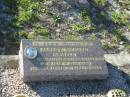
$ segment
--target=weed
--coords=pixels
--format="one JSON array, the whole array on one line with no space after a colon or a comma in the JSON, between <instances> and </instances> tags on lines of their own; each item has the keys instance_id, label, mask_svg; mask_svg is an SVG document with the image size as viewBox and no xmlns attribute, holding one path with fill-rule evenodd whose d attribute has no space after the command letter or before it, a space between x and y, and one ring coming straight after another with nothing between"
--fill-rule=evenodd
<instances>
[{"instance_id":1,"label":"weed","mask_svg":"<svg viewBox=\"0 0 130 97\"><path fill-rule=\"evenodd\" d=\"M122 12L112 12L111 15L111 17L114 22L115 23L120 24L118 25L123 24L129 23L128 22L128 15Z\"/></svg>"},{"instance_id":2,"label":"weed","mask_svg":"<svg viewBox=\"0 0 130 97\"><path fill-rule=\"evenodd\" d=\"M39 35L44 36L48 36L49 34L49 32L47 28L45 27L39 27L35 30L38 30L36 31Z\"/></svg>"},{"instance_id":3,"label":"weed","mask_svg":"<svg viewBox=\"0 0 130 97\"><path fill-rule=\"evenodd\" d=\"M117 29L113 30L113 34L117 37L118 41L122 41L126 42L127 40L123 34L123 31L121 29L115 28Z\"/></svg>"},{"instance_id":4,"label":"weed","mask_svg":"<svg viewBox=\"0 0 130 97\"><path fill-rule=\"evenodd\" d=\"M128 52L130 53L130 44L126 44L125 46Z\"/></svg>"},{"instance_id":5,"label":"weed","mask_svg":"<svg viewBox=\"0 0 130 97\"><path fill-rule=\"evenodd\" d=\"M95 1L99 7L102 7L106 5L107 4L107 0L95 0Z\"/></svg>"},{"instance_id":6,"label":"weed","mask_svg":"<svg viewBox=\"0 0 130 97\"><path fill-rule=\"evenodd\" d=\"M43 37L48 37L49 36L49 32L48 28L44 27L43 26L39 24L35 24L33 30L34 33L35 31L36 35L45 36Z\"/></svg>"},{"instance_id":7,"label":"weed","mask_svg":"<svg viewBox=\"0 0 130 97\"><path fill-rule=\"evenodd\" d=\"M30 39L34 39L36 37L36 33L32 32L29 32L28 37L26 38Z\"/></svg>"},{"instance_id":8,"label":"weed","mask_svg":"<svg viewBox=\"0 0 130 97\"><path fill-rule=\"evenodd\" d=\"M65 38L63 39L68 40L80 40L80 37L76 35L67 35L63 37Z\"/></svg>"},{"instance_id":9,"label":"weed","mask_svg":"<svg viewBox=\"0 0 130 97\"><path fill-rule=\"evenodd\" d=\"M71 26L72 30L77 31L81 34L82 34L86 31L86 27L81 25L82 24L77 23L76 24L72 24Z\"/></svg>"},{"instance_id":10,"label":"weed","mask_svg":"<svg viewBox=\"0 0 130 97\"><path fill-rule=\"evenodd\" d=\"M89 36L88 39L88 40L93 41L97 39L97 38L95 34L93 34Z\"/></svg>"},{"instance_id":11,"label":"weed","mask_svg":"<svg viewBox=\"0 0 130 97\"><path fill-rule=\"evenodd\" d=\"M23 31L19 32L19 37L25 37L26 38L27 37L27 33Z\"/></svg>"},{"instance_id":12,"label":"weed","mask_svg":"<svg viewBox=\"0 0 130 97\"><path fill-rule=\"evenodd\" d=\"M53 16L53 20L57 23L61 22L61 18L60 15L58 15L54 14Z\"/></svg>"},{"instance_id":13,"label":"weed","mask_svg":"<svg viewBox=\"0 0 130 97\"><path fill-rule=\"evenodd\" d=\"M24 23L30 20L31 19L33 14L32 11L19 11L19 15L18 20L16 24L17 25L19 26Z\"/></svg>"},{"instance_id":14,"label":"weed","mask_svg":"<svg viewBox=\"0 0 130 97\"><path fill-rule=\"evenodd\" d=\"M107 44L103 44L102 47L102 48L106 50L107 49L112 49L117 48L117 45L115 44L111 44L105 43Z\"/></svg>"},{"instance_id":15,"label":"weed","mask_svg":"<svg viewBox=\"0 0 130 97\"><path fill-rule=\"evenodd\" d=\"M117 48L119 41L117 37L112 34L111 34L105 30L103 32L103 36L101 41L102 43L102 45L104 49L112 49Z\"/></svg>"},{"instance_id":16,"label":"weed","mask_svg":"<svg viewBox=\"0 0 130 97\"><path fill-rule=\"evenodd\" d=\"M16 24L19 25L24 24L24 23L29 21L30 19L36 15L35 12L35 10L37 10L39 6L39 3L37 2L31 1L33 0L19 0L17 1L18 5L19 13L17 19L18 20Z\"/></svg>"},{"instance_id":17,"label":"weed","mask_svg":"<svg viewBox=\"0 0 130 97\"><path fill-rule=\"evenodd\" d=\"M87 16L83 18L84 22L86 22L88 24L92 24L92 18L89 16Z\"/></svg>"},{"instance_id":18,"label":"weed","mask_svg":"<svg viewBox=\"0 0 130 97\"><path fill-rule=\"evenodd\" d=\"M77 31L81 34L83 34L88 31L94 30L96 28L90 24L86 25L82 25L78 23L75 24L72 24L71 26L72 30Z\"/></svg>"},{"instance_id":19,"label":"weed","mask_svg":"<svg viewBox=\"0 0 130 97\"><path fill-rule=\"evenodd\" d=\"M82 28L86 30L86 31L90 31L95 29L94 25L93 24L93 20L90 15L90 12L87 10L82 10L81 13L83 21L87 24Z\"/></svg>"},{"instance_id":20,"label":"weed","mask_svg":"<svg viewBox=\"0 0 130 97\"><path fill-rule=\"evenodd\" d=\"M81 9L80 13L83 18L87 16L90 16L90 11L86 9L82 10Z\"/></svg>"}]
</instances>

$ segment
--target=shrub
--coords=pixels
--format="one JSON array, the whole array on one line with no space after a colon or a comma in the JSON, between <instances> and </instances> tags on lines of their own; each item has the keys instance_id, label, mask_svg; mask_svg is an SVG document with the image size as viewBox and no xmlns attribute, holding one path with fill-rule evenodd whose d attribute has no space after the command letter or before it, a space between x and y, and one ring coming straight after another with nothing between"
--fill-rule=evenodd
<instances>
[{"instance_id":1,"label":"shrub","mask_svg":"<svg viewBox=\"0 0 130 97\"><path fill-rule=\"evenodd\" d=\"M18 25L22 24L28 21L32 18L32 13L33 15L32 11L27 11L21 10L20 12L19 10L19 15L18 19L17 24Z\"/></svg>"},{"instance_id":2,"label":"shrub","mask_svg":"<svg viewBox=\"0 0 130 97\"><path fill-rule=\"evenodd\" d=\"M17 19L18 20L16 24L19 25L24 24L24 23L29 21L29 20L35 16L35 10L37 10L39 5L39 3L37 2L32 1L34 0L18 0L17 3L18 3L18 7L19 13Z\"/></svg>"}]
</instances>

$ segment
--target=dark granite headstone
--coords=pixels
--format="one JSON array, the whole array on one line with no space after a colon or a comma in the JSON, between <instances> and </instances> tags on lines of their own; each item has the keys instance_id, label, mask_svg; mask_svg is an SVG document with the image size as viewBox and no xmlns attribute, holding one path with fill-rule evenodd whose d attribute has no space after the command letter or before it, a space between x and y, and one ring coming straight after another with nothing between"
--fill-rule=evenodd
<instances>
[{"instance_id":1,"label":"dark granite headstone","mask_svg":"<svg viewBox=\"0 0 130 97\"><path fill-rule=\"evenodd\" d=\"M19 56L20 72L25 82L34 81L48 81L67 80L87 80L102 79L106 79L108 76L108 71L106 63L104 59L104 54L102 48L101 50L101 45L99 41L73 41L53 40L35 40L31 41L27 40L21 40L20 50L19 52ZM26 56L35 56L31 58L30 58ZM29 54L28 52L28 47L30 51ZM34 52L36 54L31 54ZM34 48L32 49L30 50L30 48Z\"/></svg>"}]
</instances>

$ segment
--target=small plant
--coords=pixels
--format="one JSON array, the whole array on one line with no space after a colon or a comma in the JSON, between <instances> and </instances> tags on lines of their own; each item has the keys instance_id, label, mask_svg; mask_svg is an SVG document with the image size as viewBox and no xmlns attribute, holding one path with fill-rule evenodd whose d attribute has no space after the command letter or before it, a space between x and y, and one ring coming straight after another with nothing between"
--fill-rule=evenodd
<instances>
[{"instance_id":1,"label":"small plant","mask_svg":"<svg viewBox=\"0 0 130 97\"><path fill-rule=\"evenodd\" d=\"M128 15L122 12L112 12L111 15L111 17L114 22L115 23L120 24L118 25L123 24L129 23L128 22Z\"/></svg>"},{"instance_id":2,"label":"small plant","mask_svg":"<svg viewBox=\"0 0 130 97\"><path fill-rule=\"evenodd\" d=\"M99 7L102 7L106 5L107 1L108 0L95 0L95 1Z\"/></svg>"},{"instance_id":3,"label":"small plant","mask_svg":"<svg viewBox=\"0 0 130 97\"><path fill-rule=\"evenodd\" d=\"M83 21L87 24L84 26L84 28L87 32L88 31L94 30L95 28L92 22L93 22L93 20L90 16L90 14L88 10L82 10L81 13Z\"/></svg>"},{"instance_id":4,"label":"small plant","mask_svg":"<svg viewBox=\"0 0 130 97\"><path fill-rule=\"evenodd\" d=\"M58 15L54 14L53 16L53 20L57 23L61 22L61 18L60 15Z\"/></svg>"},{"instance_id":5,"label":"small plant","mask_svg":"<svg viewBox=\"0 0 130 97\"><path fill-rule=\"evenodd\" d=\"M44 28L41 24L37 23L32 25L33 27L32 31L27 33L27 34L23 32L21 32L21 34L22 36L26 34L26 36L28 39L32 39L43 38L44 39L49 37L49 31L45 26Z\"/></svg>"},{"instance_id":6,"label":"small plant","mask_svg":"<svg viewBox=\"0 0 130 97\"><path fill-rule=\"evenodd\" d=\"M72 30L77 31L81 34L83 34L87 31L90 31L96 28L90 24L88 25L82 25L78 23L74 24L71 25Z\"/></svg>"},{"instance_id":7,"label":"small plant","mask_svg":"<svg viewBox=\"0 0 130 97\"><path fill-rule=\"evenodd\" d=\"M66 40L80 40L80 37L75 35L67 35L63 38Z\"/></svg>"},{"instance_id":8,"label":"small plant","mask_svg":"<svg viewBox=\"0 0 130 97\"><path fill-rule=\"evenodd\" d=\"M86 16L83 18L84 22L86 22L88 24L92 24L92 18L90 16Z\"/></svg>"},{"instance_id":9,"label":"small plant","mask_svg":"<svg viewBox=\"0 0 130 97\"><path fill-rule=\"evenodd\" d=\"M118 45L119 41L117 37L112 34L108 33L105 29L104 32L102 36L102 40L101 40L103 48L106 49L113 49L118 47Z\"/></svg>"},{"instance_id":10,"label":"small plant","mask_svg":"<svg viewBox=\"0 0 130 97\"><path fill-rule=\"evenodd\" d=\"M71 26L72 30L77 31L81 34L82 34L86 31L86 27L81 25L82 24L77 23L76 24L72 24Z\"/></svg>"},{"instance_id":11,"label":"small plant","mask_svg":"<svg viewBox=\"0 0 130 97\"><path fill-rule=\"evenodd\" d=\"M93 21L91 17L89 16L84 17L83 19L86 24L86 31L90 31L95 29L95 28L92 22Z\"/></svg>"},{"instance_id":12,"label":"small plant","mask_svg":"<svg viewBox=\"0 0 130 97\"><path fill-rule=\"evenodd\" d=\"M127 27L130 32L130 23L129 24L128 22Z\"/></svg>"},{"instance_id":13,"label":"small plant","mask_svg":"<svg viewBox=\"0 0 130 97\"><path fill-rule=\"evenodd\" d=\"M36 35L45 36L43 37L48 37L49 36L49 32L47 28L42 26L43 25L37 24L35 24L34 27L33 32L37 33L36 34Z\"/></svg>"},{"instance_id":14,"label":"small plant","mask_svg":"<svg viewBox=\"0 0 130 97\"><path fill-rule=\"evenodd\" d=\"M88 39L88 40L93 41L97 39L97 38L95 34L93 34L89 36Z\"/></svg>"},{"instance_id":15,"label":"small plant","mask_svg":"<svg viewBox=\"0 0 130 97\"><path fill-rule=\"evenodd\" d=\"M90 31L95 29L95 28L92 24L88 24L87 26L86 24L86 31Z\"/></svg>"},{"instance_id":16,"label":"small plant","mask_svg":"<svg viewBox=\"0 0 130 97\"><path fill-rule=\"evenodd\" d=\"M36 31L39 35L44 36L48 36L49 34L49 32L47 28L45 27L41 27L37 28L37 31Z\"/></svg>"},{"instance_id":17,"label":"small plant","mask_svg":"<svg viewBox=\"0 0 130 97\"><path fill-rule=\"evenodd\" d=\"M117 28L117 29L114 30L113 33L117 38L119 41L123 41L126 42L127 41L123 34L122 30Z\"/></svg>"},{"instance_id":18,"label":"small plant","mask_svg":"<svg viewBox=\"0 0 130 97\"><path fill-rule=\"evenodd\" d=\"M130 53L130 44L126 44L125 46L128 52Z\"/></svg>"},{"instance_id":19,"label":"small plant","mask_svg":"<svg viewBox=\"0 0 130 97\"><path fill-rule=\"evenodd\" d=\"M80 14L81 14L83 21L87 23L88 24L92 24L93 20L91 17L91 13L86 9L87 10L81 10Z\"/></svg>"},{"instance_id":20,"label":"small plant","mask_svg":"<svg viewBox=\"0 0 130 97\"><path fill-rule=\"evenodd\" d=\"M83 11L82 9L80 13L83 18L87 16L90 16L90 12L86 9L87 10L84 9Z\"/></svg>"},{"instance_id":21,"label":"small plant","mask_svg":"<svg viewBox=\"0 0 130 97\"><path fill-rule=\"evenodd\" d=\"M18 20L16 25L20 26L22 24L30 20L32 16L33 13L30 11L19 11L19 15Z\"/></svg>"},{"instance_id":22,"label":"small plant","mask_svg":"<svg viewBox=\"0 0 130 97\"><path fill-rule=\"evenodd\" d=\"M25 37L26 38L27 37L27 33L23 31L22 31L20 32L19 33L20 38L21 37Z\"/></svg>"},{"instance_id":23,"label":"small plant","mask_svg":"<svg viewBox=\"0 0 130 97\"><path fill-rule=\"evenodd\" d=\"M32 32L29 32L28 37L26 38L30 39L34 39L36 37L36 33Z\"/></svg>"},{"instance_id":24,"label":"small plant","mask_svg":"<svg viewBox=\"0 0 130 97\"><path fill-rule=\"evenodd\" d=\"M29 10L34 10L38 9L39 5L39 3L37 2L32 1L34 0L21 0L17 1L17 2L19 6L20 7L26 11Z\"/></svg>"},{"instance_id":25,"label":"small plant","mask_svg":"<svg viewBox=\"0 0 130 97\"><path fill-rule=\"evenodd\" d=\"M107 43L102 45L103 49L107 50L108 49L112 49L117 48L117 45L115 44L111 44Z\"/></svg>"},{"instance_id":26,"label":"small plant","mask_svg":"<svg viewBox=\"0 0 130 97\"><path fill-rule=\"evenodd\" d=\"M128 0L119 0L119 2L120 6L124 8L125 9L130 10L129 4L130 6L130 1Z\"/></svg>"},{"instance_id":27,"label":"small plant","mask_svg":"<svg viewBox=\"0 0 130 97\"><path fill-rule=\"evenodd\" d=\"M17 13L19 13L17 18L17 22L16 23L18 26L25 23L26 22L27 22L36 15L35 12L35 10L37 10L39 6L39 3L37 2L32 1L34 0L19 0L17 1L18 7L19 12Z\"/></svg>"},{"instance_id":28,"label":"small plant","mask_svg":"<svg viewBox=\"0 0 130 97\"><path fill-rule=\"evenodd\" d=\"M42 12L46 14L50 13L49 12L48 7L45 7L41 9Z\"/></svg>"}]
</instances>

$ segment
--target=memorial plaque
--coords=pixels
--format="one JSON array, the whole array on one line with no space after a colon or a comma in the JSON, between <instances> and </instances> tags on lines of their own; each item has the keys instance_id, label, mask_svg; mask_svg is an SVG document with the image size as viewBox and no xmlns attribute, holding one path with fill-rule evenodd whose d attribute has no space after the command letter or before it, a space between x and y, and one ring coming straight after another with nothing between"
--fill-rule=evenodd
<instances>
[{"instance_id":1,"label":"memorial plaque","mask_svg":"<svg viewBox=\"0 0 130 97\"><path fill-rule=\"evenodd\" d=\"M105 79L108 77L108 71L106 63L104 58L104 54L102 48L101 50L101 45L99 41L90 41L86 40L78 41L73 41L53 40L29 40L23 39L25 40L21 40L19 55L20 72L25 82L34 81L49 81L68 80L91 80L98 79L96 80Z\"/></svg>"}]
</instances>

